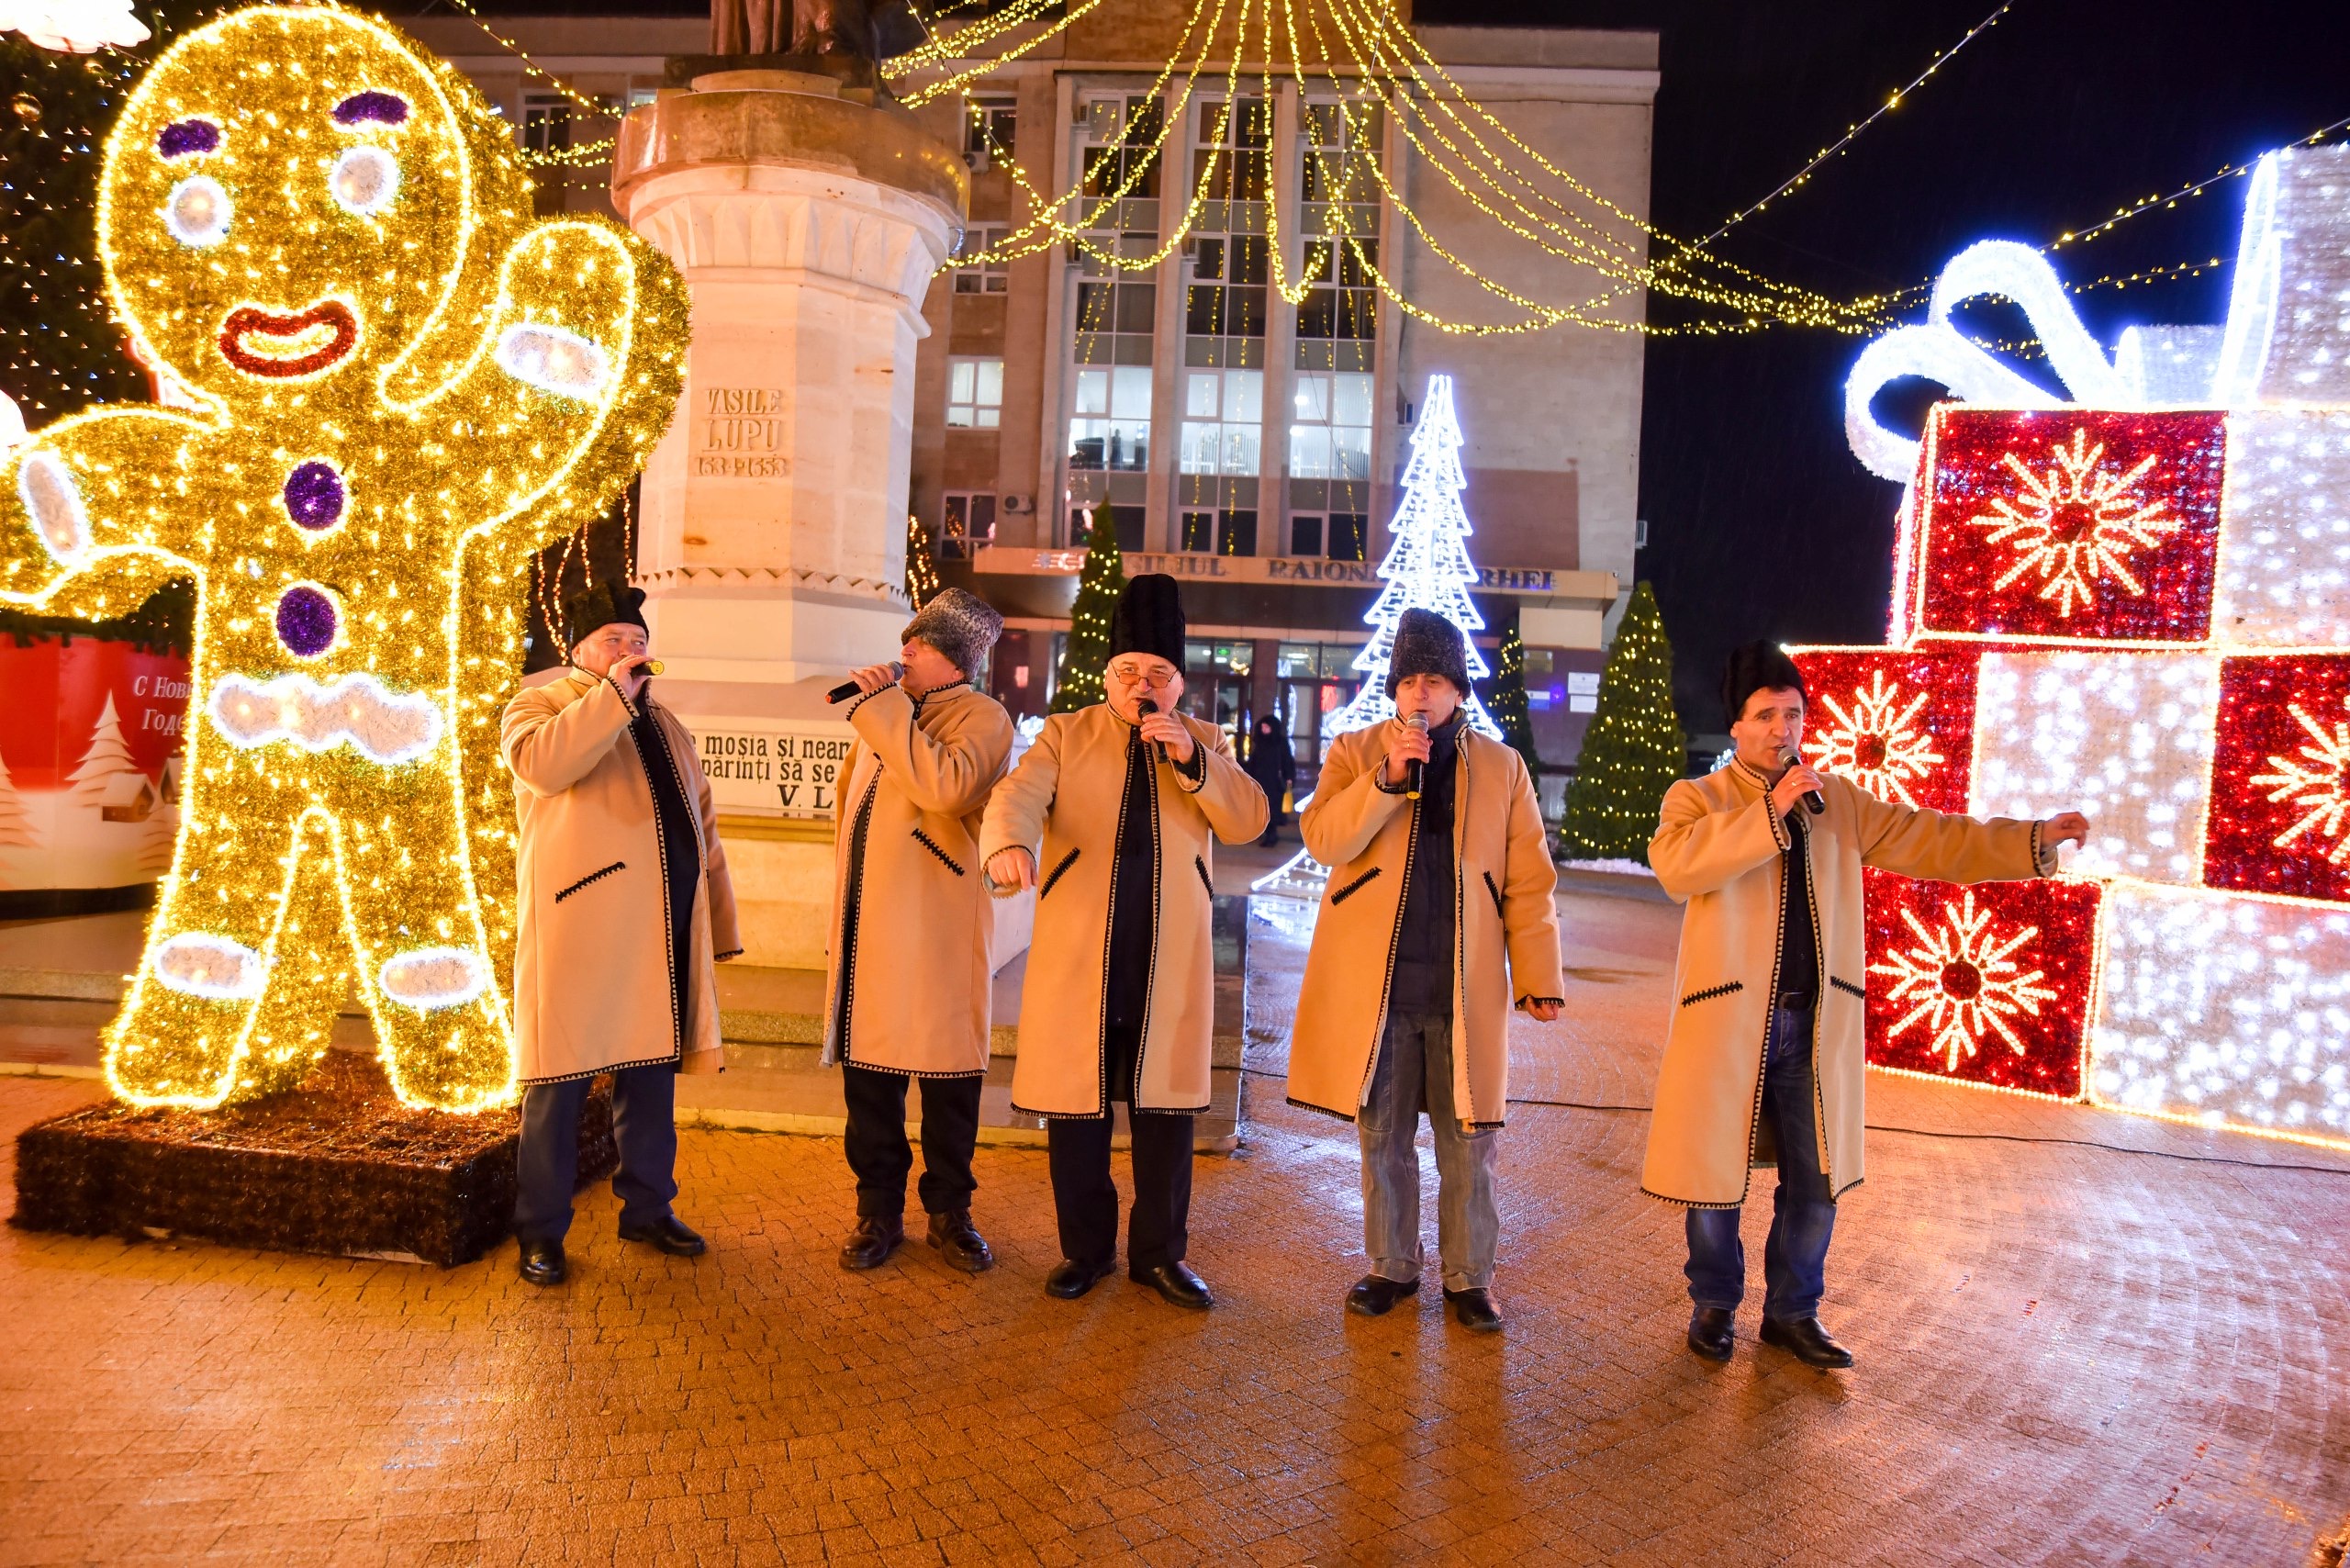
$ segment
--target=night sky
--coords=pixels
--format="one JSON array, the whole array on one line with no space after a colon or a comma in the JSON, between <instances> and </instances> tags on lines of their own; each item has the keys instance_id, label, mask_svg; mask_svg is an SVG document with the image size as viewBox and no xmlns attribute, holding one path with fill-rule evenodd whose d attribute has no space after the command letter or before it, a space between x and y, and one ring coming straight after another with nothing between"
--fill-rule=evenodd
<instances>
[{"instance_id":1,"label":"night sky","mask_svg":"<svg viewBox=\"0 0 2350 1568\"><path fill-rule=\"evenodd\" d=\"M2350 5L2134 6L2078 0L2019 0L2008 15L1797 194L1733 230L1719 253L1774 277L1844 297L1923 281L1967 242L1992 236L2043 243L2159 190L2166 193L2350 115ZM1648 350L1639 505L1651 530L1638 572L1654 582L1676 656L1681 718L1693 734L1723 729L1713 690L1723 654L1740 640L1877 643L1884 636L1896 487L1868 475L1849 454L1841 431L1841 382L1863 341L1820 330L1784 330L1744 338L1651 339ZM1423 22L1636 27L1660 31L1662 86L1656 103L1652 218L1667 233L1698 236L1771 189L1991 11L1997 0L1418 0ZM2235 178L2170 211L2152 211L2053 259L2067 282L2217 255L2232 261L2246 181ZM2109 346L2129 324L2221 321L2231 267L2200 277L2075 297L2089 330ZM1911 382L1880 398L1880 413L1912 429L1933 390ZM2005 339L2030 336L2020 311L1986 304L1968 318Z\"/></svg>"}]
</instances>

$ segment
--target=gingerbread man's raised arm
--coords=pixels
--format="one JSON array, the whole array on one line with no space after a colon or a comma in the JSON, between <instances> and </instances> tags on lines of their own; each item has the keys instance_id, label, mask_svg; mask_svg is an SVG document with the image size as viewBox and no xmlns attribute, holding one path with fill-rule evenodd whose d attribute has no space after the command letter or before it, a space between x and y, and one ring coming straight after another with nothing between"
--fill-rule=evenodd
<instances>
[{"instance_id":1,"label":"gingerbread man's raised arm","mask_svg":"<svg viewBox=\"0 0 2350 1568\"><path fill-rule=\"evenodd\" d=\"M599 218L549 220L533 226L500 260L499 304L482 349L450 385L417 410L427 427L455 421L479 433L509 429L535 438L501 446L511 455L507 464L445 468L429 483L453 501L448 512L477 532L537 523L550 540L580 521L546 501L564 489L596 477L583 470L616 461L630 472L643 460L623 439L604 439L612 414L650 375L664 348L681 353L689 311L681 280L669 269L643 267L616 227ZM533 549L546 540L535 538L517 544Z\"/></svg>"}]
</instances>

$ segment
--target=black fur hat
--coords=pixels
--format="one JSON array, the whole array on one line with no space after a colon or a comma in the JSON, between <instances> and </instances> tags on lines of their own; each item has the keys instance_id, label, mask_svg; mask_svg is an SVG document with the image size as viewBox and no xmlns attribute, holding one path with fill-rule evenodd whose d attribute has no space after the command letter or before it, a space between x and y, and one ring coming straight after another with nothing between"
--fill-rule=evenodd
<instances>
[{"instance_id":1,"label":"black fur hat","mask_svg":"<svg viewBox=\"0 0 2350 1568\"><path fill-rule=\"evenodd\" d=\"M1111 618L1108 658L1131 652L1159 656L1180 671L1183 668L1186 623L1176 579L1166 574L1144 574L1129 578Z\"/></svg>"},{"instance_id":2,"label":"black fur hat","mask_svg":"<svg viewBox=\"0 0 2350 1568\"><path fill-rule=\"evenodd\" d=\"M1004 618L978 596L959 588L948 587L940 590L920 610L901 633L901 643L920 639L953 663L967 677L970 676L1001 635Z\"/></svg>"},{"instance_id":3,"label":"black fur hat","mask_svg":"<svg viewBox=\"0 0 2350 1568\"><path fill-rule=\"evenodd\" d=\"M605 626L617 623L647 626L641 610L646 596L643 589L625 585L616 588L608 583L590 583L587 589L565 601L565 634L568 642L575 644Z\"/></svg>"},{"instance_id":4,"label":"black fur hat","mask_svg":"<svg viewBox=\"0 0 2350 1568\"><path fill-rule=\"evenodd\" d=\"M1755 691L1794 689L1803 695L1807 709L1808 696L1797 666L1776 644L1760 640L1734 648L1727 659L1722 675L1720 693L1727 722L1735 723L1741 716L1746 701Z\"/></svg>"},{"instance_id":5,"label":"black fur hat","mask_svg":"<svg viewBox=\"0 0 2350 1568\"><path fill-rule=\"evenodd\" d=\"M1415 675L1437 675L1450 680L1464 700L1473 694L1466 665L1463 633L1450 621L1432 610L1416 608L1404 610L1393 635L1386 690L1391 701L1402 680Z\"/></svg>"}]
</instances>

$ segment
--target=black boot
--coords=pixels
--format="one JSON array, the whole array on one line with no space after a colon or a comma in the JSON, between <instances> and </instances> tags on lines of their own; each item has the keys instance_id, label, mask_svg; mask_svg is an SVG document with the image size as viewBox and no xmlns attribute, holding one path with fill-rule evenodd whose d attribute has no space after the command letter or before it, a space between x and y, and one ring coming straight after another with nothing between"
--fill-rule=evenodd
<instances>
[{"instance_id":1,"label":"black boot","mask_svg":"<svg viewBox=\"0 0 2350 1568\"><path fill-rule=\"evenodd\" d=\"M1762 1342L1786 1350L1807 1364L1819 1369L1844 1369L1853 1365L1853 1356L1828 1335L1814 1316L1784 1322L1764 1316L1759 1336Z\"/></svg>"},{"instance_id":2,"label":"black boot","mask_svg":"<svg viewBox=\"0 0 2350 1568\"><path fill-rule=\"evenodd\" d=\"M973 1226L968 1209L929 1215L926 1243L940 1251L946 1261L960 1271L973 1274L988 1271L994 1261L989 1245Z\"/></svg>"},{"instance_id":3,"label":"black boot","mask_svg":"<svg viewBox=\"0 0 2350 1568\"><path fill-rule=\"evenodd\" d=\"M1401 1300L1416 1294L1419 1283L1417 1279L1399 1282L1374 1274L1366 1276L1350 1288L1345 1298L1346 1311L1364 1316L1383 1316Z\"/></svg>"},{"instance_id":4,"label":"black boot","mask_svg":"<svg viewBox=\"0 0 2350 1568\"><path fill-rule=\"evenodd\" d=\"M520 1241L519 1272L521 1278L536 1286L546 1287L563 1283L567 1276L567 1264L561 1242L525 1238Z\"/></svg>"},{"instance_id":5,"label":"black boot","mask_svg":"<svg viewBox=\"0 0 2350 1568\"><path fill-rule=\"evenodd\" d=\"M617 1234L623 1240L648 1245L670 1256L696 1258L707 1250L706 1241L671 1215L647 1225L621 1224Z\"/></svg>"},{"instance_id":6,"label":"black boot","mask_svg":"<svg viewBox=\"0 0 2350 1568\"><path fill-rule=\"evenodd\" d=\"M1443 1294L1452 1307L1457 1321L1467 1330L1487 1333L1500 1332L1504 1326L1504 1320L1487 1288L1472 1288L1456 1292L1447 1288Z\"/></svg>"},{"instance_id":7,"label":"black boot","mask_svg":"<svg viewBox=\"0 0 2350 1568\"><path fill-rule=\"evenodd\" d=\"M843 1269L856 1271L870 1270L888 1260L903 1240L904 1235L901 1220L894 1216L887 1218L866 1216L859 1219L857 1226L841 1249L838 1261Z\"/></svg>"},{"instance_id":8,"label":"black boot","mask_svg":"<svg viewBox=\"0 0 2350 1568\"><path fill-rule=\"evenodd\" d=\"M1732 1357L1734 1313L1730 1310L1700 1306L1694 1308L1686 1338L1688 1348L1698 1356L1718 1362L1728 1362Z\"/></svg>"},{"instance_id":9,"label":"black boot","mask_svg":"<svg viewBox=\"0 0 2350 1568\"><path fill-rule=\"evenodd\" d=\"M1130 1269L1129 1279L1154 1289L1169 1304L1192 1310L1207 1310L1213 1306L1213 1296L1203 1280L1182 1261L1178 1260L1146 1269Z\"/></svg>"}]
</instances>

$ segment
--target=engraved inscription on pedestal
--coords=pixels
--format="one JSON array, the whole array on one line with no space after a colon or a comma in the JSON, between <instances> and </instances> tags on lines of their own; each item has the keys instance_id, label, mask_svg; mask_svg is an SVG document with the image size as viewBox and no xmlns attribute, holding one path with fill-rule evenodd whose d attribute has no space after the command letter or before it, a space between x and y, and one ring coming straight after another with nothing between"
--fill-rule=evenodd
<instances>
[{"instance_id":1,"label":"engraved inscription on pedestal","mask_svg":"<svg viewBox=\"0 0 2350 1568\"><path fill-rule=\"evenodd\" d=\"M832 816L843 771L855 739L851 726L836 722L812 721L783 724L694 723L703 770L711 782L714 802L722 812L810 819Z\"/></svg>"},{"instance_id":2,"label":"engraved inscription on pedestal","mask_svg":"<svg viewBox=\"0 0 2350 1568\"><path fill-rule=\"evenodd\" d=\"M786 395L781 387L711 386L692 393L692 428L689 436L694 475L699 477L738 478L786 477L790 468L783 451L788 437Z\"/></svg>"}]
</instances>

